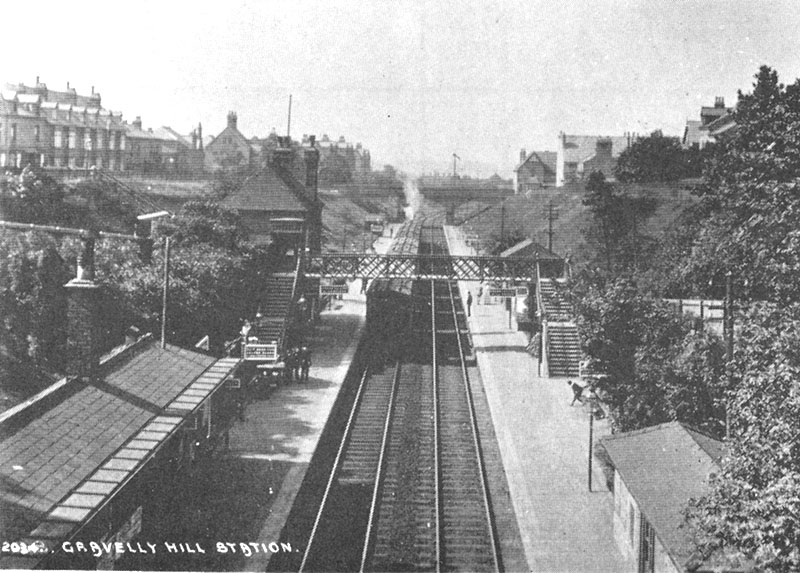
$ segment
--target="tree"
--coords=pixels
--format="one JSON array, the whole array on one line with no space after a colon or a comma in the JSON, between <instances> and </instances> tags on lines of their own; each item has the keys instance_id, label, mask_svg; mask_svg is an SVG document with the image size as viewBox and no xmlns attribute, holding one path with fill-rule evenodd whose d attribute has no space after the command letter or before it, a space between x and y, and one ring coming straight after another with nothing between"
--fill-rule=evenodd
<instances>
[{"instance_id":1,"label":"tree","mask_svg":"<svg viewBox=\"0 0 800 573\"><path fill-rule=\"evenodd\" d=\"M583 204L588 207L592 217L591 224L585 231L587 242L597 250L597 260L594 264L605 266L607 272L611 275L618 271L637 267L650 242L643 230L648 219L655 213L657 202L653 198L645 196L636 197L620 191L612 184L606 181L602 172L592 172L588 179Z\"/></svg>"},{"instance_id":2,"label":"tree","mask_svg":"<svg viewBox=\"0 0 800 573\"><path fill-rule=\"evenodd\" d=\"M723 463L720 474L714 479L709 494L689 504L688 516L696 531L699 548L706 555L723 548L736 550L754 559L764 570L789 572L800 569L800 426L800 306L780 307L774 304L758 303L749 311L738 334L739 338L731 373L733 379L729 399L731 406L731 437L728 441L729 455Z\"/></svg>"},{"instance_id":3,"label":"tree","mask_svg":"<svg viewBox=\"0 0 800 573\"><path fill-rule=\"evenodd\" d=\"M635 282L627 278L617 278L601 284L593 283L581 273L572 288L583 350L603 376L598 379L596 389L612 412L614 429L626 431L676 419L720 433L725 412L721 407L724 389L718 385L724 370L724 351L720 339L709 333L694 331L690 320L680 315L666 303L642 294Z\"/></svg>"},{"instance_id":4,"label":"tree","mask_svg":"<svg viewBox=\"0 0 800 573\"><path fill-rule=\"evenodd\" d=\"M2 390L23 398L31 395L53 380L51 376L63 371L66 339L66 295L62 286L71 278L70 268L57 251L58 242L48 235L15 233L0 243L0 329L0 383Z\"/></svg>"},{"instance_id":5,"label":"tree","mask_svg":"<svg viewBox=\"0 0 800 573\"><path fill-rule=\"evenodd\" d=\"M246 238L246 232L236 211L226 208L213 201L191 201L184 204L176 220L165 225L161 232L171 234L176 245L189 245L202 243L231 251L239 249Z\"/></svg>"},{"instance_id":6,"label":"tree","mask_svg":"<svg viewBox=\"0 0 800 573\"><path fill-rule=\"evenodd\" d=\"M734 117L736 125L732 135L718 144L715 157L708 170L705 183L699 193L702 200L701 210L707 215L683 265L694 274L716 275L730 271L736 278L737 297L767 299L789 303L800 300L800 293L795 286L800 264L799 252L800 234L800 142L793 134L800 130L800 81L786 88L778 82L777 74L768 67L762 67L757 76L752 94L740 94Z\"/></svg>"},{"instance_id":7,"label":"tree","mask_svg":"<svg viewBox=\"0 0 800 573\"><path fill-rule=\"evenodd\" d=\"M6 174L0 182L0 196L3 200L0 204L4 218L25 223L44 224L62 224L68 222L68 210L65 204L65 195L63 187L51 177L37 173L27 165L18 175Z\"/></svg>"},{"instance_id":8,"label":"tree","mask_svg":"<svg viewBox=\"0 0 800 573\"><path fill-rule=\"evenodd\" d=\"M615 175L619 181L643 183L652 182L666 182L675 181L686 176L689 164L687 155L681 147L680 140L676 137L665 137L661 131L657 129L647 137L639 138L628 148L620 154L615 169Z\"/></svg>"}]
</instances>

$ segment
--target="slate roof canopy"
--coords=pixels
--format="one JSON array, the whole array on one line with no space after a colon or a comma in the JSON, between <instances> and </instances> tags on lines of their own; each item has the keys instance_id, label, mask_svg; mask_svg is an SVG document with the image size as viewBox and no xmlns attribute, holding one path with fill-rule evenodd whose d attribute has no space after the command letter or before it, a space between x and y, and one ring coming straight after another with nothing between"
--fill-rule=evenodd
<instances>
[{"instance_id":1,"label":"slate roof canopy","mask_svg":"<svg viewBox=\"0 0 800 573\"><path fill-rule=\"evenodd\" d=\"M147 336L105 361L98 381L90 383L69 381L40 401L0 421L0 513L0 539L19 539L26 536L65 496L71 492L129 439L166 408L178 395L215 362L215 358L169 345L164 349Z\"/></svg>"},{"instance_id":2,"label":"slate roof canopy","mask_svg":"<svg viewBox=\"0 0 800 573\"><path fill-rule=\"evenodd\" d=\"M500 257L536 257L540 259L546 259L559 260L563 259L542 245L529 238L522 241L500 253Z\"/></svg>"},{"instance_id":3,"label":"slate roof canopy","mask_svg":"<svg viewBox=\"0 0 800 573\"><path fill-rule=\"evenodd\" d=\"M620 477L639 506L641 512L655 530L657 536L675 562L682 565L693 555L693 545L682 513L690 498L697 498L707 493L710 476L719 470L719 461L725 454L725 447L723 443L687 425L675 421L639 430L606 437L602 441Z\"/></svg>"}]
</instances>

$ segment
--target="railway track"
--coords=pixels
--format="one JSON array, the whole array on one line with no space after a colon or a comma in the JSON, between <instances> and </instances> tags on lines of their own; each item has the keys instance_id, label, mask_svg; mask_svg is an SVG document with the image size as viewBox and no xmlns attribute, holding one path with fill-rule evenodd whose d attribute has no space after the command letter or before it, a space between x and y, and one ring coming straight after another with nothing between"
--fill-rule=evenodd
<instances>
[{"instance_id":1,"label":"railway track","mask_svg":"<svg viewBox=\"0 0 800 573\"><path fill-rule=\"evenodd\" d=\"M501 567L465 358L467 349L466 322L460 301L450 281L432 281L427 284L417 283L416 291L429 287L431 325L416 333L430 333L429 346L401 357L392 373L372 374L364 376L299 570L422 571L499 571ZM354 546L349 556L333 557L325 551L340 546L349 535ZM430 229L430 251L443 250L443 236Z\"/></svg>"}]
</instances>

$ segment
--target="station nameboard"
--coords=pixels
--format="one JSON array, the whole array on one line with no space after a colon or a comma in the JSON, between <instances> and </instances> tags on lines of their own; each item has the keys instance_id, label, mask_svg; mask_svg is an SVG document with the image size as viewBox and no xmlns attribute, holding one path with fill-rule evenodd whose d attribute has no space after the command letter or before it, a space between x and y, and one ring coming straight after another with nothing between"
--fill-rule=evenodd
<instances>
[{"instance_id":1,"label":"station nameboard","mask_svg":"<svg viewBox=\"0 0 800 573\"><path fill-rule=\"evenodd\" d=\"M375 234L382 234L384 229L384 228L382 224L371 224L370 227L371 232Z\"/></svg>"},{"instance_id":2,"label":"station nameboard","mask_svg":"<svg viewBox=\"0 0 800 573\"><path fill-rule=\"evenodd\" d=\"M243 359L246 361L273 361L277 359L277 343L272 343L270 344L245 344L244 347Z\"/></svg>"},{"instance_id":3,"label":"station nameboard","mask_svg":"<svg viewBox=\"0 0 800 573\"><path fill-rule=\"evenodd\" d=\"M320 285L319 295L329 295L348 294L349 290L347 285Z\"/></svg>"},{"instance_id":4,"label":"station nameboard","mask_svg":"<svg viewBox=\"0 0 800 573\"><path fill-rule=\"evenodd\" d=\"M520 297L527 297L529 293L528 287L516 287L516 295Z\"/></svg>"},{"instance_id":5,"label":"station nameboard","mask_svg":"<svg viewBox=\"0 0 800 573\"><path fill-rule=\"evenodd\" d=\"M490 297L517 297L517 288L490 288L488 293Z\"/></svg>"}]
</instances>

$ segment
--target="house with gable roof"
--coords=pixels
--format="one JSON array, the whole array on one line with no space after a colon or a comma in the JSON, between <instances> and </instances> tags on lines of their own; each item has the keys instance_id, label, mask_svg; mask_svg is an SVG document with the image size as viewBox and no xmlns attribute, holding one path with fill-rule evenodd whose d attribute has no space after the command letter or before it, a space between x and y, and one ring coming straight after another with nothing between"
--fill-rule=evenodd
<instances>
[{"instance_id":1,"label":"house with gable roof","mask_svg":"<svg viewBox=\"0 0 800 573\"><path fill-rule=\"evenodd\" d=\"M556 180L557 153L548 151L533 151L527 154L525 149L520 150L520 161L514 170L514 186L515 194L523 194L530 191L556 185Z\"/></svg>"},{"instance_id":2,"label":"house with gable roof","mask_svg":"<svg viewBox=\"0 0 800 573\"><path fill-rule=\"evenodd\" d=\"M289 137L280 137L278 147L271 152L271 162L245 179L241 186L222 201L222 205L238 211L251 241L257 244L267 244L279 241L296 254L306 247L312 252L319 252L322 226L322 203L318 197L318 184L317 180L319 153L314 145L315 139L311 136L308 147L292 147ZM297 176L301 173L305 174L302 179Z\"/></svg>"},{"instance_id":3,"label":"house with gable roof","mask_svg":"<svg viewBox=\"0 0 800 573\"><path fill-rule=\"evenodd\" d=\"M624 150L628 149L635 140L636 136L630 133L620 136L596 136L568 135L562 132L559 136L556 165L556 186L561 187L566 184L582 180L590 175L594 171L602 172L608 180L613 178L618 157Z\"/></svg>"},{"instance_id":4,"label":"house with gable roof","mask_svg":"<svg viewBox=\"0 0 800 573\"><path fill-rule=\"evenodd\" d=\"M696 146L701 149L707 145L716 141L719 137L723 137L725 133L735 127L733 116L734 108L726 107L723 97L717 96L715 100L714 106L702 106L700 112L700 120L687 120L682 140L683 147L688 148Z\"/></svg>"},{"instance_id":5,"label":"house with gable roof","mask_svg":"<svg viewBox=\"0 0 800 573\"><path fill-rule=\"evenodd\" d=\"M205 145L205 167L207 171L214 171L225 167L238 166L250 167L256 156L256 151L251 141L246 138L238 129L238 118L236 112L230 111L227 116L227 126L222 132Z\"/></svg>"},{"instance_id":6,"label":"house with gable roof","mask_svg":"<svg viewBox=\"0 0 800 573\"><path fill-rule=\"evenodd\" d=\"M614 466L614 505L613 520L614 536L619 548L629 565L628 571L639 573L670 572L687 572L694 556L694 548L683 512L690 498L697 498L707 493L711 476L719 471L719 462L725 454L725 446L722 442L678 421L674 421L638 430L612 435L601 440Z\"/></svg>"}]
</instances>

